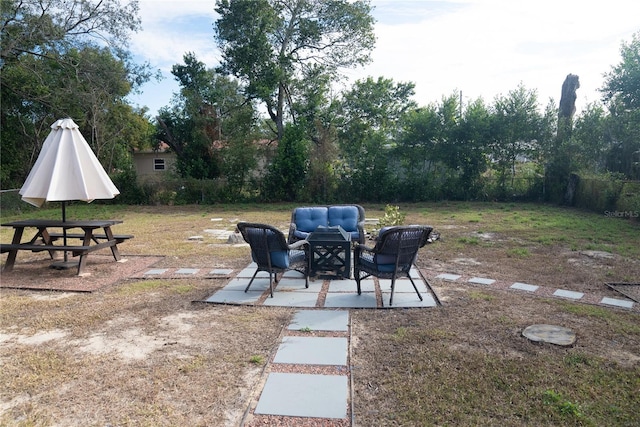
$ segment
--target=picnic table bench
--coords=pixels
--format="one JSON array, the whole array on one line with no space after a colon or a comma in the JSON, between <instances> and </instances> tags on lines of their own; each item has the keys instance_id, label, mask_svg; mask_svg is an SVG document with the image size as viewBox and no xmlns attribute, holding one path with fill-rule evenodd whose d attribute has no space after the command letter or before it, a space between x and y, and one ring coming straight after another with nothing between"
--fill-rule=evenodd
<instances>
[{"instance_id":1,"label":"picnic table bench","mask_svg":"<svg viewBox=\"0 0 640 427\"><path fill-rule=\"evenodd\" d=\"M121 259L117 245L133 237L132 235L114 235L111 229L113 225L123 222L118 220L62 221L58 220L22 220L1 224L1 226L14 227L14 232L12 242L7 244L0 244L0 253L9 253L3 271L9 271L13 269L18 251L25 250L36 252L47 251L53 260L55 252L71 253L72 257L79 257L77 275L83 275L86 262L86 258L89 253L101 249L110 248L113 256L117 262ZM22 237L26 228L34 228L38 230L30 240L23 242ZM79 245L68 245L66 239L79 239L83 242ZM81 229L83 233L66 233L71 229ZM61 239L63 239L63 244L53 244ZM102 229L102 233L94 234L97 229ZM65 257L65 262L61 264L68 264ZM62 232L56 231L60 229L64 230Z\"/></svg>"}]
</instances>

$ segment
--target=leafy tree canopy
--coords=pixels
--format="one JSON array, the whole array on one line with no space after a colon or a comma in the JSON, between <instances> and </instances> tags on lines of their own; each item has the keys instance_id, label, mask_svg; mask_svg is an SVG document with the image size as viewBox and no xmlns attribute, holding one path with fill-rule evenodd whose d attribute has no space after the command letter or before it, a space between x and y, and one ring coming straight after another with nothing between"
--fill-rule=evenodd
<instances>
[{"instance_id":1,"label":"leafy tree canopy","mask_svg":"<svg viewBox=\"0 0 640 427\"><path fill-rule=\"evenodd\" d=\"M138 1L134 0L123 3L119 0L2 0L0 30L2 37L2 45L0 51L0 67L26 54L37 56L47 56L52 52L60 53L84 44L107 44L114 48L125 48L129 33L139 30L140 22L138 15Z\"/></svg>"},{"instance_id":2,"label":"leafy tree canopy","mask_svg":"<svg viewBox=\"0 0 640 427\"><path fill-rule=\"evenodd\" d=\"M601 90L603 94L603 98L605 102L620 101L627 109L640 109L640 32L633 34L631 42L622 44L620 51L621 57L620 63L612 67L611 71L605 75L605 83Z\"/></svg>"},{"instance_id":3,"label":"leafy tree canopy","mask_svg":"<svg viewBox=\"0 0 640 427\"><path fill-rule=\"evenodd\" d=\"M277 137L282 138L286 116L295 119L296 112L293 104L294 92L301 84L313 85L316 80L312 77L324 74L335 76L341 68L350 68L370 62L370 52L375 42L370 4L365 0L217 0L216 11L221 15L214 27L216 40L222 51L222 63L220 69L237 77L246 84L246 96L263 102L274 125Z\"/></svg>"}]
</instances>

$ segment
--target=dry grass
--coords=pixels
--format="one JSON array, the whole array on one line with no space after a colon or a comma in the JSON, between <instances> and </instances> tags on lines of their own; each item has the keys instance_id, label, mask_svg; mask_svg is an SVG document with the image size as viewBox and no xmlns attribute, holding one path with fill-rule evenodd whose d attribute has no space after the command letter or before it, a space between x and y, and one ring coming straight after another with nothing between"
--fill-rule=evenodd
<instances>
[{"instance_id":1,"label":"dry grass","mask_svg":"<svg viewBox=\"0 0 640 427\"><path fill-rule=\"evenodd\" d=\"M282 328L290 322L294 309L193 304L224 284L218 280L165 280L125 281L90 294L77 294L2 290L0 305L0 425L16 426L83 425L237 425L260 383L262 369L280 340ZM637 311L619 310L457 284L432 281L445 306L437 309L352 311L353 374L357 425L640 425L640 316ZM578 211L537 205L443 203L400 206L407 223L432 224L442 235L441 241L423 248L418 262L423 271L468 274L621 297L604 286L605 282L640 281L639 224ZM235 248L206 234L205 229L233 229L237 220L265 222L287 229L292 205L177 207L132 207L73 205L68 211L72 218L123 218L116 232L136 235L120 249L125 254L165 255L162 267L242 268L250 261L247 248ZM572 328L579 337L571 349L531 343L520 336L523 329L532 323L550 323ZM384 205L365 206L368 218L382 217ZM34 216L56 217L54 209L34 212ZM10 230L1 229L0 242L10 241ZM188 240L193 235L203 235L201 242ZM29 258L20 253L18 263Z\"/></svg>"}]
</instances>

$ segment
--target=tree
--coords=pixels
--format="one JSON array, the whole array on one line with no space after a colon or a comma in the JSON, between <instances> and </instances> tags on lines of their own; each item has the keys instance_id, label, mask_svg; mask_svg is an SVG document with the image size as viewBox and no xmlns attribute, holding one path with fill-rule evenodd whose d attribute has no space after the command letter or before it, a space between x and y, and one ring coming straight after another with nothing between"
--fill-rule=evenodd
<instances>
[{"instance_id":1,"label":"tree","mask_svg":"<svg viewBox=\"0 0 640 427\"><path fill-rule=\"evenodd\" d=\"M114 48L125 48L129 33L137 31L140 27L138 15L139 8L137 0L128 1L122 6L119 0L2 0L0 30L2 37L2 45L0 49L0 69L19 60L26 55L50 58L57 61L63 60L60 56L52 56L52 51L60 54L72 48L77 48L88 44L105 43Z\"/></svg>"},{"instance_id":2,"label":"tree","mask_svg":"<svg viewBox=\"0 0 640 427\"><path fill-rule=\"evenodd\" d=\"M305 137L304 127L287 124L283 137L278 143L277 153L275 158L270 166L264 181L262 194L265 199L271 201L293 201L297 200L298 196L304 192L303 186L307 170L307 151L310 145L310 141Z\"/></svg>"},{"instance_id":3,"label":"tree","mask_svg":"<svg viewBox=\"0 0 640 427\"><path fill-rule=\"evenodd\" d=\"M603 101L607 104L614 100L619 101L626 109L640 109L640 32L636 32L632 37L631 42L627 43L623 42L620 49L621 59L620 63L612 67L610 72L605 75L605 82L601 90L603 97Z\"/></svg>"},{"instance_id":4,"label":"tree","mask_svg":"<svg viewBox=\"0 0 640 427\"><path fill-rule=\"evenodd\" d=\"M234 75L246 84L245 92L248 97L263 102L274 127L277 140L283 136L286 118L296 119L295 92L305 85L313 85L319 76L336 76L340 69L353 67L370 62L369 53L375 42L370 6L368 0L217 0L216 11L220 16L214 26L215 36L222 53L221 71Z\"/></svg>"},{"instance_id":5,"label":"tree","mask_svg":"<svg viewBox=\"0 0 640 427\"><path fill-rule=\"evenodd\" d=\"M116 136L129 125L128 120L136 122L138 113L126 105L125 96L150 77L148 67L134 64L125 48L128 34L139 29L137 0L122 6L118 0L85 0L2 0L0 30L2 41L0 56L2 110L0 124L2 135L2 169L0 185L5 188L20 185L35 160L52 123L60 117L73 117L99 158L107 168L127 160L127 144L143 144L143 141L124 141ZM122 149L113 144L126 144Z\"/></svg>"},{"instance_id":6,"label":"tree","mask_svg":"<svg viewBox=\"0 0 640 427\"><path fill-rule=\"evenodd\" d=\"M225 174L232 179L234 186L242 186L248 172L255 163L253 153L251 132L255 121L254 112L251 104L245 101L236 82L209 69L190 52L183 56L184 64L177 64L172 67L172 73L180 85L180 92L175 95L171 106L162 108L157 118L157 139L168 144L177 156L177 168L181 176L199 179L213 179Z\"/></svg>"},{"instance_id":7,"label":"tree","mask_svg":"<svg viewBox=\"0 0 640 427\"><path fill-rule=\"evenodd\" d=\"M376 80L371 77L354 82L351 90L344 93L338 107L338 137L345 167L344 175L349 177L352 196L380 200L395 193L394 186L397 176L391 176L388 172L391 168L390 153L397 145L399 125L404 115L418 106L412 99L415 85L411 83L396 83L391 79L380 77ZM376 187L370 184L377 183Z\"/></svg>"},{"instance_id":8,"label":"tree","mask_svg":"<svg viewBox=\"0 0 640 427\"><path fill-rule=\"evenodd\" d=\"M449 165L460 171L458 185L460 196L464 199L477 197L482 185L481 175L487 170L488 161L487 148L490 144L490 135L491 119L489 111L481 98L469 104L465 109L456 132L454 141L456 141L454 152Z\"/></svg>"},{"instance_id":9,"label":"tree","mask_svg":"<svg viewBox=\"0 0 640 427\"><path fill-rule=\"evenodd\" d=\"M576 170L580 169L586 172L595 174L604 172L605 168L608 143L608 118L602 105L594 103L587 105L587 106L576 119L573 134L574 143L572 149L572 157L576 165Z\"/></svg>"},{"instance_id":10,"label":"tree","mask_svg":"<svg viewBox=\"0 0 640 427\"><path fill-rule=\"evenodd\" d=\"M507 96L497 96L494 101L493 108L491 155L498 177L498 183L501 190L506 191L507 178L511 177L511 187L514 183L516 162L518 158L526 159L534 156L539 146L541 131L542 118L538 110L537 95L535 90L528 90L521 83L516 89L509 92Z\"/></svg>"},{"instance_id":11,"label":"tree","mask_svg":"<svg viewBox=\"0 0 640 427\"><path fill-rule=\"evenodd\" d=\"M640 32L633 34L631 42L622 44L620 51L621 55L621 62L612 68L610 72L605 75L605 83L601 90L603 94L603 100L608 107L610 115L610 147L607 165L609 171L622 173L629 178L640 179Z\"/></svg>"}]
</instances>

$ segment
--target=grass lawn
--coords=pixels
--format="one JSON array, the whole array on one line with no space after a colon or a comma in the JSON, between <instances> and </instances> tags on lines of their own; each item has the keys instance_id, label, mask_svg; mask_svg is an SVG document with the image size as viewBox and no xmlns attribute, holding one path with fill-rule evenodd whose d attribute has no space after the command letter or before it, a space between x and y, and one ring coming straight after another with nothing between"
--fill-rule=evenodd
<instances>
[{"instance_id":1,"label":"grass lawn","mask_svg":"<svg viewBox=\"0 0 640 427\"><path fill-rule=\"evenodd\" d=\"M352 310L351 355L355 422L360 426L456 425L553 426L558 425L615 426L640 426L640 311L614 308L434 279L440 272L482 277L623 298L604 283L640 283L640 223L571 209L536 204L486 203L436 203L399 206L407 224L431 224L441 235L440 240L421 249L417 262L444 305L433 309ZM174 280L126 280L87 294L1 289L0 301L0 426L164 425L237 426L260 383L266 365L296 309L196 304L227 282L221 280L199 278ZM144 207L73 204L67 210L68 219L113 218L125 221L114 232L136 236L120 247L124 255L162 255L157 267L243 268L250 262L249 250L217 240L206 229L233 230L238 221L265 222L287 230L293 204ZM578 334L576 343L570 348L532 342L522 337L522 329L537 322L568 327ZM59 207L25 212L22 217L59 218ZM382 218L385 205L365 205L367 218ZM16 266L45 255L19 253ZM10 242L12 230L1 228L0 242ZM2 222L21 218L3 215ZM193 235L203 235L201 240L188 240Z\"/></svg>"}]
</instances>

